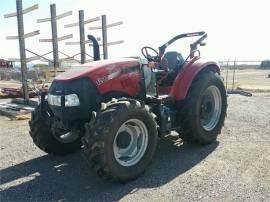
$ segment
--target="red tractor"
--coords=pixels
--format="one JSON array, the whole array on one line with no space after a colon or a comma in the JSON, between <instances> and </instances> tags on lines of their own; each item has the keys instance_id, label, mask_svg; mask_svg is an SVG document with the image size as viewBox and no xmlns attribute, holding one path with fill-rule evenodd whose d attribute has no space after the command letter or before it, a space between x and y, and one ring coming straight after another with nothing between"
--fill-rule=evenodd
<instances>
[{"instance_id":1,"label":"red tractor","mask_svg":"<svg viewBox=\"0 0 270 202\"><path fill-rule=\"evenodd\" d=\"M49 154L64 155L71 153L83 148L86 157L98 175L104 179L111 179L123 182L136 178L143 172L150 163L156 150L158 138L163 138L171 132L176 131L184 142L189 142L201 144L208 144L215 141L223 126L227 107L227 96L217 63L201 59L200 52L196 49L200 45L204 45L203 41L208 35L204 32L196 32L178 35L160 47L158 51L150 47L142 47L142 53L146 59L128 58L117 60L105 60L95 61L59 75L53 82L49 90L48 95L42 94L40 104L35 110L29 123L31 136L38 147ZM189 56L184 60L181 54L177 52L165 52L166 48L178 39L187 37L200 37L190 46L191 50ZM99 48L96 39L89 35L89 39L93 41L95 60L99 60Z\"/></svg>"},{"instance_id":2,"label":"red tractor","mask_svg":"<svg viewBox=\"0 0 270 202\"><path fill-rule=\"evenodd\" d=\"M14 62L13 61L9 61L2 59L0 59L0 68L11 68L15 65L13 64Z\"/></svg>"}]
</instances>

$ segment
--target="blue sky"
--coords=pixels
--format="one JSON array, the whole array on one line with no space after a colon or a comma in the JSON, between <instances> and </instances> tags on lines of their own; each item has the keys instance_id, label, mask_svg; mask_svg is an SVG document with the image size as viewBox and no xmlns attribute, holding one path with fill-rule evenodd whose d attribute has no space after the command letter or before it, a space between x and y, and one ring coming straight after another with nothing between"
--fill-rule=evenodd
<instances>
[{"instance_id":1,"label":"blue sky","mask_svg":"<svg viewBox=\"0 0 270 202\"><path fill-rule=\"evenodd\" d=\"M48 43L39 43L37 39L44 38L50 38L50 23L44 23L40 24L35 21L40 18L49 17L50 13L49 6L52 2L57 4L57 13L61 13L72 10L74 15L58 21L58 26L59 36L73 34L74 38L67 41L78 41L78 28L64 28L64 25L78 20L78 9L85 9L85 19L96 17L103 14L107 14L109 23L121 20L123 20L125 25L109 29L109 41L113 41L122 39L126 42L123 44L109 48L109 58L140 55L140 48L145 45L148 45L156 48L175 35L186 32L199 31L205 30L209 35L206 46L201 48L202 56L219 60L224 60L230 58L236 58L240 60L257 60L270 58L270 25L269 27L270 14L269 10L270 4L269 0L195 0L191 1L173 0L162 1L150 0L146 1L140 0L135 1L123 0L42 0L23 0L24 9L34 4L39 4L39 9L24 16L26 33L36 30L41 30L41 35L26 40L26 44L27 48L41 54L50 51L52 45ZM15 0L1 0L0 13L0 57L8 58L11 57L18 57L18 41L14 40L8 41L4 38L8 35L17 35L16 24L16 18L3 19L3 14L15 11ZM71 55L79 52L79 46L68 46L62 41L59 45L59 49L64 52ZM189 41L176 43L171 49L187 52ZM100 36L100 31L88 31L86 26L87 33L91 33L96 36ZM101 22L97 22L92 26L97 26ZM89 54L91 50L87 47ZM27 57L33 56L29 54Z\"/></svg>"}]
</instances>

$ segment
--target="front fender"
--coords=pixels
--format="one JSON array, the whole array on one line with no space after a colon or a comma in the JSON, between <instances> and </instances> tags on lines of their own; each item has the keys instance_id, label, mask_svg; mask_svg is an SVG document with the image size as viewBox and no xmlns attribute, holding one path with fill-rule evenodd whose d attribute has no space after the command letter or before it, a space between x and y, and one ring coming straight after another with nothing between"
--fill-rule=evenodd
<instances>
[{"instance_id":1,"label":"front fender","mask_svg":"<svg viewBox=\"0 0 270 202\"><path fill-rule=\"evenodd\" d=\"M216 62L212 61L207 61L197 56L197 57L192 58L186 66L180 72L176 78L172 87L170 91L170 96L174 97L177 101L185 99L191 86L194 79L195 79L198 74L204 70L208 69L215 72L220 73L220 70L219 66Z\"/></svg>"}]
</instances>

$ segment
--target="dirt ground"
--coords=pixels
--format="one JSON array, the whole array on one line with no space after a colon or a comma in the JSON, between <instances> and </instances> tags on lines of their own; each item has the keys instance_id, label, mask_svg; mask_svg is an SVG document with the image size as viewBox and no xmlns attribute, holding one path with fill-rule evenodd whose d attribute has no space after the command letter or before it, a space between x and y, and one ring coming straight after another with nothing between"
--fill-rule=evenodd
<instances>
[{"instance_id":1,"label":"dirt ground","mask_svg":"<svg viewBox=\"0 0 270 202\"><path fill-rule=\"evenodd\" d=\"M125 184L120 184L101 181L91 170L80 152L61 158L48 155L36 148L28 134L28 128L27 121L11 121L5 117L0 117L0 152L1 157L0 166L1 170L0 201L87 201L196 201L270 201L270 97L270 93L261 93L248 97L237 95L229 95L229 102L228 113L222 133L216 142L207 146L198 146L186 145L176 146L170 141L159 140L157 152L152 164L143 175L136 180Z\"/></svg>"}]
</instances>

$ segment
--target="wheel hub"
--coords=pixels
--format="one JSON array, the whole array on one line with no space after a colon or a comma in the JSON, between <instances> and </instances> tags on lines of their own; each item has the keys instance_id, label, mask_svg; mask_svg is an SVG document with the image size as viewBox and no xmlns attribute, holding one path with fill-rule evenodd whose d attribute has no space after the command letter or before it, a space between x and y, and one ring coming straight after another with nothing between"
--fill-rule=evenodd
<instances>
[{"instance_id":1,"label":"wheel hub","mask_svg":"<svg viewBox=\"0 0 270 202\"><path fill-rule=\"evenodd\" d=\"M200 120L203 128L208 131L209 131L213 130L219 121L220 116L222 107L221 93L217 87L212 85L207 88L204 93L201 104L200 116Z\"/></svg>"},{"instance_id":2,"label":"wheel hub","mask_svg":"<svg viewBox=\"0 0 270 202\"><path fill-rule=\"evenodd\" d=\"M130 145L131 141L131 136L128 132L124 131L120 133L119 134L117 137L116 142L117 146L121 149L127 148Z\"/></svg>"},{"instance_id":3,"label":"wheel hub","mask_svg":"<svg viewBox=\"0 0 270 202\"><path fill-rule=\"evenodd\" d=\"M63 143L69 143L73 142L77 139L79 138L79 131L77 130L67 130L63 124L62 122L54 120L54 121L51 128L53 136L60 142Z\"/></svg>"},{"instance_id":4,"label":"wheel hub","mask_svg":"<svg viewBox=\"0 0 270 202\"><path fill-rule=\"evenodd\" d=\"M206 113L210 113L212 110L212 103L211 102L207 102L205 105L205 108L204 109Z\"/></svg>"},{"instance_id":5,"label":"wheel hub","mask_svg":"<svg viewBox=\"0 0 270 202\"><path fill-rule=\"evenodd\" d=\"M113 148L114 157L119 164L126 167L132 166L139 162L145 153L148 143L148 131L144 123L141 121L137 119L130 119L121 125L117 132L117 133L114 139Z\"/></svg>"}]
</instances>

